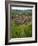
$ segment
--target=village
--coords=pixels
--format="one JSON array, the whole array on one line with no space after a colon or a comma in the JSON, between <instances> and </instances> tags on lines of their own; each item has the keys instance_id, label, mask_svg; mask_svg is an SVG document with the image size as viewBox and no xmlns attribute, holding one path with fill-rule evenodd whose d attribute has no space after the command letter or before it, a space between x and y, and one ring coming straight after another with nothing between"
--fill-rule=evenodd
<instances>
[{"instance_id":1,"label":"village","mask_svg":"<svg viewBox=\"0 0 38 46\"><path fill-rule=\"evenodd\" d=\"M28 23L32 22L32 16L28 16L24 15L20 16L16 15L17 16L13 16L11 17L12 21L14 21L18 24L28 24Z\"/></svg>"}]
</instances>

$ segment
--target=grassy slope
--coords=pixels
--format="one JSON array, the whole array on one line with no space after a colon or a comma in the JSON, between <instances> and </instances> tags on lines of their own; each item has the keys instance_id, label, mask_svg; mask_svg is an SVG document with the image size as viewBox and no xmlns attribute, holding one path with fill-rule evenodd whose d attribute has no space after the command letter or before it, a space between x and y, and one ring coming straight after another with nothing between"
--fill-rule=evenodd
<instances>
[{"instance_id":1,"label":"grassy slope","mask_svg":"<svg viewBox=\"0 0 38 46\"><path fill-rule=\"evenodd\" d=\"M11 37L14 38L20 38L27 37L31 37L32 35L32 24L26 24L28 25L22 24L23 25L18 25L14 22L15 23L11 23Z\"/></svg>"}]
</instances>

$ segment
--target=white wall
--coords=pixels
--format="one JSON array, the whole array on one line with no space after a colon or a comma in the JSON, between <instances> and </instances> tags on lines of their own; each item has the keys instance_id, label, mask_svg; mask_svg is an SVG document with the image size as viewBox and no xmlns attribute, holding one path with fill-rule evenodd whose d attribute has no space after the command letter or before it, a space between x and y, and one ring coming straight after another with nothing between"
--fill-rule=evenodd
<instances>
[{"instance_id":1,"label":"white wall","mask_svg":"<svg viewBox=\"0 0 38 46\"><path fill-rule=\"evenodd\" d=\"M37 4L37 43L38 41L38 2Z\"/></svg>"},{"instance_id":2,"label":"white wall","mask_svg":"<svg viewBox=\"0 0 38 46\"><path fill-rule=\"evenodd\" d=\"M0 46L4 46L5 42L5 0L0 0ZM30 44L23 44L15 45L16 46L37 46L38 43L34 43ZM23 1L28 1L37 2L38 0L25 0ZM21 1L22 1L23 0L21 0ZM14 46L14 45L13 45L13 46Z\"/></svg>"}]
</instances>

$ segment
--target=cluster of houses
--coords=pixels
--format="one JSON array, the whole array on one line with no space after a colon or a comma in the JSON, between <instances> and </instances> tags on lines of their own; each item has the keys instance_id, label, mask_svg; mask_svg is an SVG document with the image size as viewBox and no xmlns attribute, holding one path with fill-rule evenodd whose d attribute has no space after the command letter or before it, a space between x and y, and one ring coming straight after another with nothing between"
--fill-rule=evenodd
<instances>
[{"instance_id":1,"label":"cluster of houses","mask_svg":"<svg viewBox=\"0 0 38 46\"><path fill-rule=\"evenodd\" d=\"M14 21L18 24L24 24L25 23L26 24L32 21L32 16L20 15L22 16L15 15L17 16L12 16L11 20L12 18L12 21Z\"/></svg>"}]
</instances>

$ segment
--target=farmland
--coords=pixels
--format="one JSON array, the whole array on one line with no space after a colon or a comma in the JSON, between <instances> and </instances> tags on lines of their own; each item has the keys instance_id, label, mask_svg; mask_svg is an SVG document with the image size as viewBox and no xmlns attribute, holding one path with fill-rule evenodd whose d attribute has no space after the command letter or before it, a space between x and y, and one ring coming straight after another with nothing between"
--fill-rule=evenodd
<instances>
[{"instance_id":1,"label":"farmland","mask_svg":"<svg viewBox=\"0 0 38 46\"><path fill-rule=\"evenodd\" d=\"M21 38L28 37L32 37L32 10L11 10L10 19L10 34L11 38Z\"/></svg>"}]
</instances>

